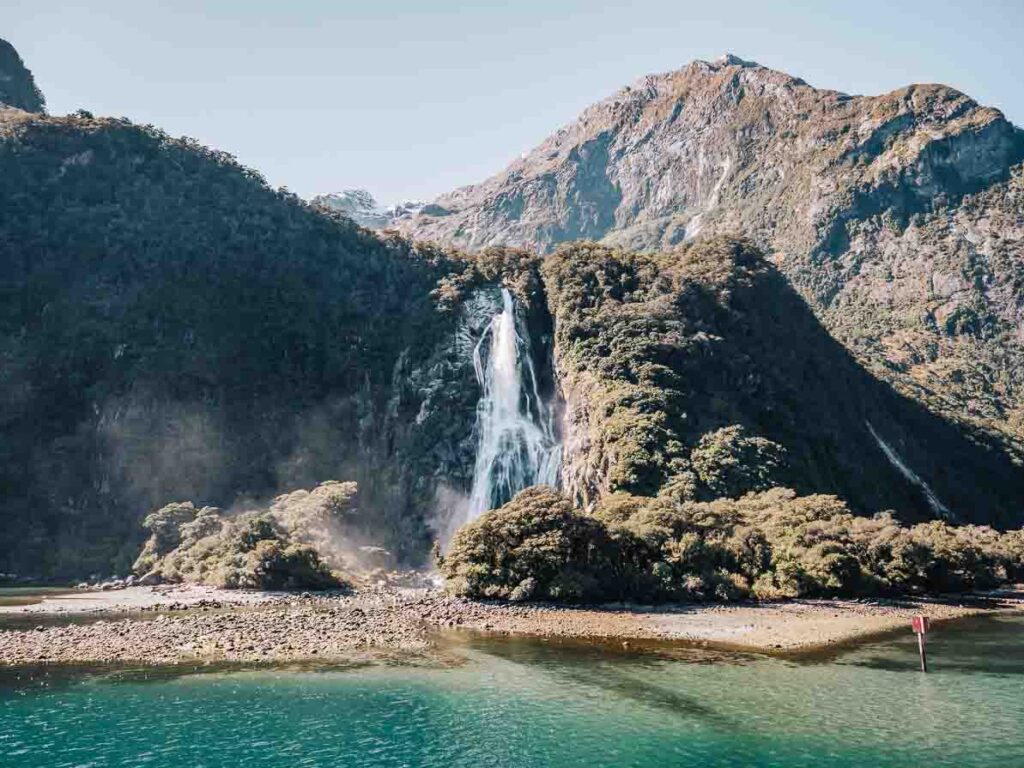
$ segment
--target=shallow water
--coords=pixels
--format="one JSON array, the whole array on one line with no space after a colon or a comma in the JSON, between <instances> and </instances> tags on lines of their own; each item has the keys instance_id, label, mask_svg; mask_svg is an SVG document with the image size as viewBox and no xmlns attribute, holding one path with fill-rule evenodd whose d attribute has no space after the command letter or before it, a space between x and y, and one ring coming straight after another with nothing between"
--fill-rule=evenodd
<instances>
[{"instance_id":1,"label":"shallow water","mask_svg":"<svg viewBox=\"0 0 1024 768\"><path fill-rule=\"evenodd\" d=\"M866 646L834 657L795 661L769 657L696 651L632 653L602 647L459 637L447 651L461 662L452 667L371 666L329 671L275 670L174 675L69 673L0 682L0 765L7 766L441 766L814 766L1024 766L1024 619L997 618L974 621L934 633L931 648L932 673L919 674L913 635Z\"/></svg>"},{"instance_id":2,"label":"shallow water","mask_svg":"<svg viewBox=\"0 0 1024 768\"><path fill-rule=\"evenodd\" d=\"M30 605L40 603L48 596L61 596L75 593L74 589L66 587L19 586L21 587L0 587L0 606L15 606Z\"/></svg>"}]
</instances>

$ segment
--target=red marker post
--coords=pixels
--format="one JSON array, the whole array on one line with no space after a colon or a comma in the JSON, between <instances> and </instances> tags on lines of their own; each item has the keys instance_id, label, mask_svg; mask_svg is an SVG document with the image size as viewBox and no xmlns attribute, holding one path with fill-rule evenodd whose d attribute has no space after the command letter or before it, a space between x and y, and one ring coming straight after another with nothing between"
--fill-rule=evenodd
<instances>
[{"instance_id":1,"label":"red marker post","mask_svg":"<svg viewBox=\"0 0 1024 768\"><path fill-rule=\"evenodd\" d=\"M917 634L921 666L921 671L926 673L928 671L925 641L925 636L930 627L930 622L927 616L920 615L912 617L912 630Z\"/></svg>"}]
</instances>

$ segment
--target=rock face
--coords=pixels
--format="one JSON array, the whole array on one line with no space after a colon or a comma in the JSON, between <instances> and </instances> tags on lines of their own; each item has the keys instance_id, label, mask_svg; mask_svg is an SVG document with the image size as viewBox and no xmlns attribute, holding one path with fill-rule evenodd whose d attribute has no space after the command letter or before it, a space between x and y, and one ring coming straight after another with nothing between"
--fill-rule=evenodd
<instances>
[{"instance_id":1,"label":"rock face","mask_svg":"<svg viewBox=\"0 0 1024 768\"><path fill-rule=\"evenodd\" d=\"M728 55L712 63L697 61L678 71L647 77L595 105L496 177L443 196L415 216L397 220L398 228L413 236L474 249L493 244L525 245L547 251L566 240L591 239L638 249L656 249L719 233L748 235L769 254L834 335L876 371L934 410L984 428L1020 450L1024 426L1024 134L994 109L980 106L959 92L940 85L915 85L873 98L815 89L797 78Z\"/></svg>"},{"instance_id":2,"label":"rock face","mask_svg":"<svg viewBox=\"0 0 1024 768\"><path fill-rule=\"evenodd\" d=\"M379 206L376 200L371 193L363 189L350 189L337 193L331 193L316 196L310 200L311 204L342 214L361 226L373 229L382 229L390 223L390 218Z\"/></svg>"},{"instance_id":3,"label":"rock face","mask_svg":"<svg viewBox=\"0 0 1024 768\"><path fill-rule=\"evenodd\" d=\"M369 229L380 230L394 227L398 221L410 218L419 213L425 204L420 201L405 201L382 209L370 192L363 189L349 189L341 192L315 196L309 201L312 205L342 214L356 223Z\"/></svg>"},{"instance_id":4,"label":"rock face","mask_svg":"<svg viewBox=\"0 0 1024 768\"><path fill-rule=\"evenodd\" d=\"M14 47L7 41L0 39L0 107L11 107L30 112L45 112L45 101L41 92L36 85L32 74L26 67Z\"/></svg>"}]
</instances>

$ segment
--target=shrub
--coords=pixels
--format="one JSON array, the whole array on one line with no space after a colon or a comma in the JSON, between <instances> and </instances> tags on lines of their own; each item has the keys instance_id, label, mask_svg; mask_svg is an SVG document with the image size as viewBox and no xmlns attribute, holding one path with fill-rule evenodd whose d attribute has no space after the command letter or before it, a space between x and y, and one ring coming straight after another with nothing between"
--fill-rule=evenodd
<instances>
[{"instance_id":1,"label":"shrub","mask_svg":"<svg viewBox=\"0 0 1024 768\"><path fill-rule=\"evenodd\" d=\"M710 494L710 498L730 497L735 498L749 492L766 490L778 485L785 466L785 450L781 445L761 437L748 435L745 429L738 424L709 432L702 436L691 453L690 459L697 476Z\"/></svg>"},{"instance_id":2,"label":"shrub","mask_svg":"<svg viewBox=\"0 0 1024 768\"><path fill-rule=\"evenodd\" d=\"M490 511L458 530L447 552L437 560L451 592L467 596L516 600L558 600L572 602L604 599L614 588L609 572L611 544L604 526L597 520L573 509L570 501L548 486L534 486L523 491L498 510Z\"/></svg>"},{"instance_id":3,"label":"shrub","mask_svg":"<svg viewBox=\"0 0 1024 768\"><path fill-rule=\"evenodd\" d=\"M1024 575L1024 531L1000 533L986 526L951 526L940 521L904 526L888 512L869 517L854 516L840 499L827 495L798 496L793 490L778 488L710 502L678 501L674 494L646 497L620 492L603 497L589 516L573 508L570 502L548 487L523 490L511 503L458 530L449 554L440 558L441 570L452 592L473 597L602 601L625 598L642 601L687 600L730 600L751 596L763 599L939 592L989 588Z\"/></svg>"},{"instance_id":4,"label":"shrub","mask_svg":"<svg viewBox=\"0 0 1024 768\"><path fill-rule=\"evenodd\" d=\"M318 553L312 547L284 543L281 537L258 540L246 555L243 568L237 573L237 586L266 589L323 589L341 586L341 582L320 559Z\"/></svg>"},{"instance_id":5,"label":"shrub","mask_svg":"<svg viewBox=\"0 0 1024 768\"><path fill-rule=\"evenodd\" d=\"M1024 581L1024 529L1012 531L1004 535L1004 543L1007 559L1008 579L1012 581Z\"/></svg>"},{"instance_id":6,"label":"shrub","mask_svg":"<svg viewBox=\"0 0 1024 768\"><path fill-rule=\"evenodd\" d=\"M628 547L638 552L629 559L638 572L632 581L641 586L639 594L648 599L709 599L728 600L746 596L749 592L748 572L754 560L760 558L761 544L747 536L748 531L737 525L731 510L704 504L671 505L660 500L655 500L612 530L624 551Z\"/></svg>"},{"instance_id":7,"label":"shrub","mask_svg":"<svg viewBox=\"0 0 1024 768\"><path fill-rule=\"evenodd\" d=\"M206 513L211 508L205 508L198 513L194 506L191 502L169 504L145 516L142 526L151 532L132 569L138 573L144 573L152 569L158 561L180 545L184 529L192 536L194 528L183 528L193 523L199 513Z\"/></svg>"},{"instance_id":8,"label":"shrub","mask_svg":"<svg viewBox=\"0 0 1024 768\"><path fill-rule=\"evenodd\" d=\"M203 583L226 588L290 589L319 589L345 586L345 582L339 570L332 571L330 565L340 568L344 565L329 526L348 511L356 492L355 483L332 482L323 484L311 492L299 491L278 497L267 510L254 510L228 515L213 507L196 508L191 502L171 504L147 516L144 524L151 534L134 566L134 571L148 581Z\"/></svg>"}]
</instances>

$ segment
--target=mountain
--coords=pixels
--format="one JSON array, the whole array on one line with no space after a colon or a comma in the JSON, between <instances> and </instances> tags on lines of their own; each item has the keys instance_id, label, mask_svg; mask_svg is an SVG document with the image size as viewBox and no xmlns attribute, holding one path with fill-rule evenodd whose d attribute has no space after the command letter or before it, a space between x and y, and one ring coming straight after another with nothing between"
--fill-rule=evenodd
<instances>
[{"instance_id":1,"label":"mountain","mask_svg":"<svg viewBox=\"0 0 1024 768\"><path fill-rule=\"evenodd\" d=\"M0 39L0 107L6 106L30 112L45 112L45 99L37 86L31 73L26 67L14 47L8 41Z\"/></svg>"},{"instance_id":2,"label":"mountain","mask_svg":"<svg viewBox=\"0 0 1024 768\"><path fill-rule=\"evenodd\" d=\"M813 88L802 80L729 55L711 63L697 60L679 71L647 77L593 106L498 175L440 197L416 216L397 221L398 229L415 238L475 249L495 244L523 245L549 252L560 242L584 239L654 251L717 233L746 235L764 250L832 333L876 373L933 410L996 435L1016 454L1024 450L1024 134L1000 114L943 85L914 85L878 97L854 96Z\"/></svg>"},{"instance_id":3,"label":"mountain","mask_svg":"<svg viewBox=\"0 0 1024 768\"><path fill-rule=\"evenodd\" d=\"M362 228L351 215L378 210L368 193L343 193L309 204L271 187L229 155L127 120L0 109L0 543L0 572L64 578L127 568L139 551L144 515L173 502L252 509L283 493L333 480L358 483L358 493L344 509L346 545L385 547L391 563L423 564L433 539L466 520L466 501L477 475L482 413L528 428L518 410L556 414L562 489L587 508L618 493L706 501L786 484L801 493L839 493L858 514L890 507L906 520L938 517L1006 526L1020 521L1024 474L986 430L935 414L878 379L832 338L784 276L787 262L750 240L714 234L716 212L707 210L701 238L644 252L614 244L566 243L547 256L525 249L490 246L468 254ZM445 219L436 204L383 214L400 223ZM487 370L498 368L508 410L488 407ZM524 463L515 429L501 447L509 464ZM733 193L725 180L717 193L723 204ZM1014 182L992 184L973 201Z\"/></svg>"},{"instance_id":4,"label":"mountain","mask_svg":"<svg viewBox=\"0 0 1024 768\"><path fill-rule=\"evenodd\" d=\"M363 189L350 189L337 193L330 193L313 197L310 201L312 205L325 208L343 215L361 226L372 229L382 229L390 223L390 218L379 205L371 193Z\"/></svg>"},{"instance_id":5,"label":"mountain","mask_svg":"<svg viewBox=\"0 0 1024 768\"><path fill-rule=\"evenodd\" d=\"M421 201L405 201L382 209L370 192L363 189L350 189L337 193L330 193L313 197L310 201L311 205L324 208L345 216L361 226L371 229L378 230L393 228L397 221L414 216L420 212L424 205Z\"/></svg>"},{"instance_id":6,"label":"mountain","mask_svg":"<svg viewBox=\"0 0 1024 768\"><path fill-rule=\"evenodd\" d=\"M731 498L781 485L805 494L828 493L840 496L861 514L894 507L905 520L941 518L956 522L982 522L1010 526L1019 518L1024 472L1004 455L995 440L967 431L934 414L870 374L828 334L796 292L751 242L717 235L658 253L633 252L591 243L562 245L540 265L554 329L554 364L562 396L564 453L562 485L569 496L588 506L619 492L648 497L666 493L683 500Z\"/></svg>"}]
</instances>

